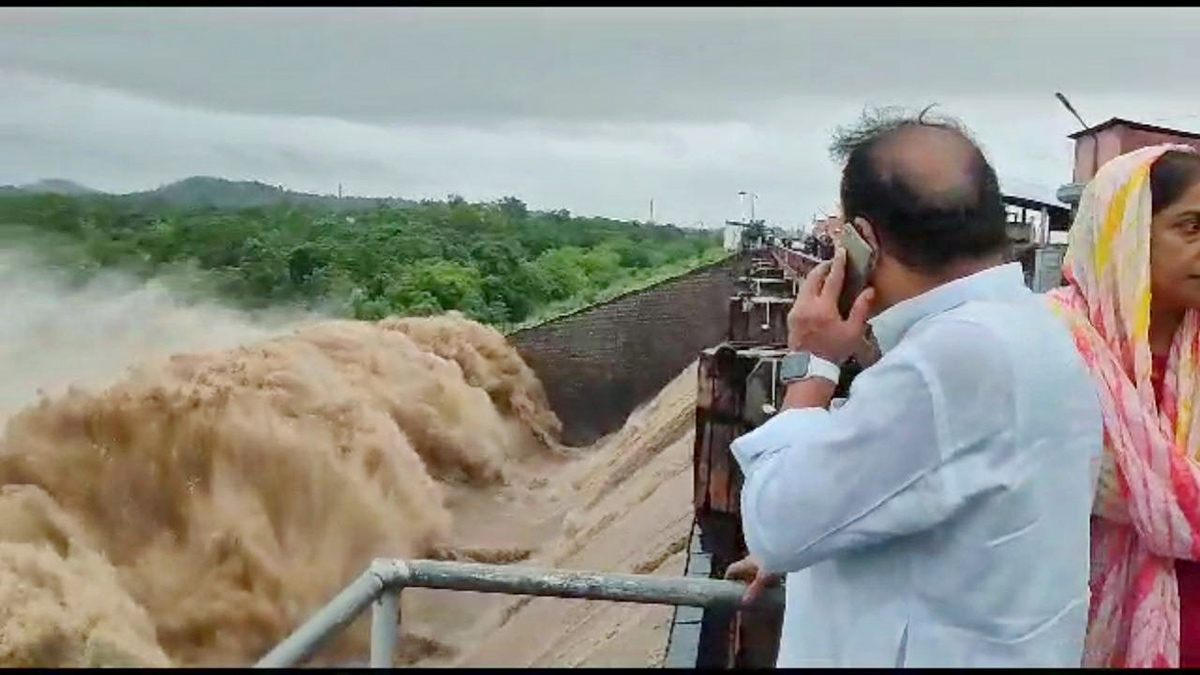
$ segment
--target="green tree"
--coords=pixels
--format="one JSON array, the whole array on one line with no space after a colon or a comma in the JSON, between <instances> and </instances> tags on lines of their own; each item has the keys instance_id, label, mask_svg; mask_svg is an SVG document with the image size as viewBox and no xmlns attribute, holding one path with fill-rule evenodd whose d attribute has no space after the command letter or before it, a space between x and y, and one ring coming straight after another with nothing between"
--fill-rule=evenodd
<instances>
[{"instance_id":1,"label":"green tree","mask_svg":"<svg viewBox=\"0 0 1200 675\"><path fill-rule=\"evenodd\" d=\"M307 198L271 204L260 199L245 209L230 207L248 196L222 193L219 182L201 185L204 199L173 202L163 195L157 198L0 193L0 237L33 245L52 264L68 269L74 279L83 280L105 268L120 268L146 277L165 272L185 275L194 289L215 292L234 305L260 308L280 301L369 320L396 314L426 314L458 309L479 320L500 324L517 323L559 307L575 306L668 270L678 270L719 255L719 239L715 234L594 217L575 217L568 210L532 211L516 196L478 205L453 194L445 201L424 200L418 204L381 202L358 210L332 209Z\"/></svg>"},{"instance_id":2,"label":"green tree","mask_svg":"<svg viewBox=\"0 0 1200 675\"><path fill-rule=\"evenodd\" d=\"M512 221L524 221L528 216L529 212L525 203L518 198L509 196L504 198L499 201L499 206L502 212Z\"/></svg>"}]
</instances>

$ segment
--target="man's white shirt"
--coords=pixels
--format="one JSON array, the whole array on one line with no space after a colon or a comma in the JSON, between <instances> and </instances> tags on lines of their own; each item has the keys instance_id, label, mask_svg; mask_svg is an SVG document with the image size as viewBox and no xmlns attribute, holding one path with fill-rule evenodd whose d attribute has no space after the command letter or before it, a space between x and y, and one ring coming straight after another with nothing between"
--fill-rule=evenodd
<instances>
[{"instance_id":1,"label":"man's white shirt","mask_svg":"<svg viewBox=\"0 0 1200 675\"><path fill-rule=\"evenodd\" d=\"M1013 262L956 280L886 310L870 323L884 356L855 379L847 403L834 411L812 408L787 410L733 443L732 451L743 470L742 515L747 546L768 571L787 572L785 617L778 666L1021 666L1079 667L1088 612L1089 519L1102 448L1102 419L1095 389L1069 333L1041 298L1025 288L1020 265Z\"/></svg>"}]
</instances>

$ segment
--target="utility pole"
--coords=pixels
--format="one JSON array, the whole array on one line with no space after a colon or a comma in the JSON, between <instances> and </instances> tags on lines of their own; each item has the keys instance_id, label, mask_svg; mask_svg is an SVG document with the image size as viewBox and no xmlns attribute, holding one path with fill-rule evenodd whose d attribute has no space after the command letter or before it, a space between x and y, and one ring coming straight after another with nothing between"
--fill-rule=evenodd
<instances>
[{"instance_id":1,"label":"utility pole","mask_svg":"<svg viewBox=\"0 0 1200 675\"><path fill-rule=\"evenodd\" d=\"M343 196L343 187L341 183L339 181L338 188L338 199L341 200Z\"/></svg>"},{"instance_id":2,"label":"utility pole","mask_svg":"<svg viewBox=\"0 0 1200 675\"><path fill-rule=\"evenodd\" d=\"M654 199L650 197L649 204L649 220L650 224L654 224Z\"/></svg>"}]
</instances>

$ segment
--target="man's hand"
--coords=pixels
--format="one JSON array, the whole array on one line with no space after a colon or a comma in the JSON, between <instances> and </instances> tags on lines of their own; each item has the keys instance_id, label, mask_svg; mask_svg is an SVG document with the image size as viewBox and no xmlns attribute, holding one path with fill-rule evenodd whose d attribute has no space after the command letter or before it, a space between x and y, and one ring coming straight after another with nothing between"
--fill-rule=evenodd
<instances>
[{"instance_id":1,"label":"man's hand","mask_svg":"<svg viewBox=\"0 0 1200 675\"><path fill-rule=\"evenodd\" d=\"M847 318L843 320L836 305L844 282L846 251L839 245L832 260L820 264L810 271L799 290L794 304L788 315L788 347L794 351L807 351L823 359L842 365L863 343L867 317L875 291L868 287L858 296Z\"/></svg>"},{"instance_id":2,"label":"man's hand","mask_svg":"<svg viewBox=\"0 0 1200 675\"><path fill-rule=\"evenodd\" d=\"M763 571L759 562L752 555L730 565L727 569L725 575L725 579L749 582L742 601L746 605L755 601L767 587L777 586L783 575Z\"/></svg>"}]
</instances>

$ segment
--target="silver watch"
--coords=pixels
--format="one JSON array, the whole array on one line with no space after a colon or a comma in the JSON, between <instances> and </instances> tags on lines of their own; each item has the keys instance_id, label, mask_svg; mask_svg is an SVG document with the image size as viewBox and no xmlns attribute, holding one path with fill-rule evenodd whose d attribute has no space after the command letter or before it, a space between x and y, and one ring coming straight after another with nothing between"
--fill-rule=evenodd
<instances>
[{"instance_id":1,"label":"silver watch","mask_svg":"<svg viewBox=\"0 0 1200 675\"><path fill-rule=\"evenodd\" d=\"M788 354L782 359L780 370L780 380L784 385L813 377L820 377L836 384L840 378L840 367L836 364L807 352L793 352Z\"/></svg>"}]
</instances>

